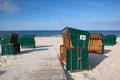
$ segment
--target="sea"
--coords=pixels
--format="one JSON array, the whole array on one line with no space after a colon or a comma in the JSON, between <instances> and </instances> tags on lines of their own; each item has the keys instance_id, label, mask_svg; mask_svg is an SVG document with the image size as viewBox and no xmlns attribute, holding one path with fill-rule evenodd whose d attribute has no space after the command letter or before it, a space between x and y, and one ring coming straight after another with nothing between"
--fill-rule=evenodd
<instances>
[{"instance_id":1,"label":"sea","mask_svg":"<svg viewBox=\"0 0 120 80\"><path fill-rule=\"evenodd\" d=\"M25 31L0 31L0 35L8 35L12 33L13 33L17 34L21 36L22 35L33 35L38 37L42 37L55 36L59 36L57 37L62 36L61 33L61 31L59 30L35 30L27 31L23 30ZM117 35L115 36L120 37L120 30L116 31L112 30L114 31L106 30L88 30L88 32L93 33L99 33L105 35Z\"/></svg>"}]
</instances>

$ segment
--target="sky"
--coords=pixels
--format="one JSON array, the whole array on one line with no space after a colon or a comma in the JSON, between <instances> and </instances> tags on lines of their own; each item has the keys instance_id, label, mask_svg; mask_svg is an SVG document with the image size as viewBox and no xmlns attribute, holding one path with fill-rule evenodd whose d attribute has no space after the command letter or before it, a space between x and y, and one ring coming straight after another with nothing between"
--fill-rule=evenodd
<instances>
[{"instance_id":1,"label":"sky","mask_svg":"<svg viewBox=\"0 0 120 80\"><path fill-rule=\"evenodd\" d=\"M7 31L10 30L60 30L67 26L83 30L120 30L120 0L0 0L0 31L7 30Z\"/></svg>"}]
</instances>

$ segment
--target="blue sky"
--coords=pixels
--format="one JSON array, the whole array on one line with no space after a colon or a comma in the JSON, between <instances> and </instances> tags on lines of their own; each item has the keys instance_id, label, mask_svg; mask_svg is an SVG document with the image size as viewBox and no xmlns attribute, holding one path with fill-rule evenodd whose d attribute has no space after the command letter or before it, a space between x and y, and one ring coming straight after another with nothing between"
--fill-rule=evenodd
<instances>
[{"instance_id":1,"label":"blue sky","mask_svg":"<svg viewBox=\"0 0 120 80\"><path fill-rule=\"evenodd\" d=\"M69 26L75 28L85 30L120 30L120 0L0 0L0 30L60 30L64 28L65 26Z\"/></svg>"}]
</instances>

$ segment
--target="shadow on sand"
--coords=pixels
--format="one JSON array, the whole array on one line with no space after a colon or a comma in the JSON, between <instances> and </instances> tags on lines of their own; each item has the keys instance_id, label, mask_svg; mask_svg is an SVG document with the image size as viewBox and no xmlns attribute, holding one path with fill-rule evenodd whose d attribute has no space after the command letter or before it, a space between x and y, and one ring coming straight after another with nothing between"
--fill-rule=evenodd
<instances>
[{"instance_id":1,"label":"shadow on sand","mask_svg":"<svg viewBox=\"0 0 120 80\"><path fill-rule=\"evenodd\" d=\"M6 71L0 71L0 75L4 74Z\"/></svg>"},{"instance_id":2,"label":"shadow on sand","mask_svg":"<svg viewBox=\"0 0 120 80\"><path fill-rule=\"evenodd\" d=\"M27 48L23 51L18 52L14 55L23 54L27 54L33 52L39 51L48 50L48 47L52 47L54 45L40 45L42 46L37 46L34 48L30 48L32 49L28 48L27 50Z\"/></svg>"},{"instance_id":3,"label":"shadow on sand","mask_svg":"<svg viewBox=\"0 0 120 80\"><path fill-rule=\"evenodd\" d=\"M95 68L95 67L101 63L106 57L107 59L107 56L98 54L89 54L89 62L91 66L91 69Z\"/></svg>"},{"instance_id":4,"label":"shadow on sand","mask_svg":"<svg viewBox=\"0 0 120 80\"><path fill-rule=\"evenodd\" d=\"M68 71L65 71L66 76L67 80L74 80Z\"/></svg>"},{"instance_id":5,"label":"shadow on sand","mask_svg":"<svg viewBox=\"0 0 120 80\"><path fill-rule=\"evenodd\" d=\"M17 54L25 54L38 51L48 50L48 48L44 48L40 49L36 49L26 50L22 51L19 53Z\"/></svg>"},{"instance_id":6,"label":"shadow on sand","mask_svg":"<svg viewBox=\"0 0 120 80\"><path fill-rule=\"evenodd\" d=\"M42 45L40 46L36 46L36 48L48 47L53 47L53 45Z\"/></svg>"},{"instance_id":7,"label":"shadow on sand","mask_svg":"<svg viewBox=\"0 0 120 80\"><path fill-rule=\"evenodd\" d=\"M91 66L91 69L95 68L95 67L101 63L106 57L107 59L107 56L98 54L91 54L90 52L89 57L89 62Z\"/></svg>"},{"instance_id":8,"label":"shadow on sand","mask_svg":"<svg viewBox=\"0 0 120 80\"><path fill-rule=\"evenodd\" d=\"M113 50L104 50L104 54L106 54L110 52L111 51Z\"/></svg>"},{"instance_id":9,"label":"shadow on sand","mask_svg":"<svg viewBox=\"0 0 120 80\"><path fill-rule=\"evenodd\" d=\"M106 54L110 52L111 51L113 50L104 50L104 52L101 56L101 54L97 54L89 53L89 62L91 66L91 69L95 68L95 67L101 63L106 57L107 59L107 56L103 54Z\"/></svg>"}]
</instances>

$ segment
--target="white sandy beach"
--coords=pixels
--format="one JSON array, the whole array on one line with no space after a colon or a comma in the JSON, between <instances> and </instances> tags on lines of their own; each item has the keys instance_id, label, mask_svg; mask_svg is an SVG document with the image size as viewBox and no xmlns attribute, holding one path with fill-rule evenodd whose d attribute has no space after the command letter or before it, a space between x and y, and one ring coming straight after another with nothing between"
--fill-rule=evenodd
<instances>
[{"instance_id":1,"label":"white sandy beach","mask_svg":"<svg viewBox=\"0 0 120 80\"><path fill-rule=\"evenodd\" d=\"M3 57L5 56L0 57L0 80L65 80L66 78L58 57L60 53L59 46L64 43L63 42L62 37L35 37L36 44L36 48L34 49L21 49L21 53L17 55L13 56ZM120 43L120 38L117 38L117 44L113 46L105 46L105 52L103 55L93 54L89 54L89 62L91 65L92 69L88 71L76 72L74 73L66 72L67 78L69 80L119 80L120 78L120 56L120 49L119 51Z\"/></svg>"}]
</instances>

